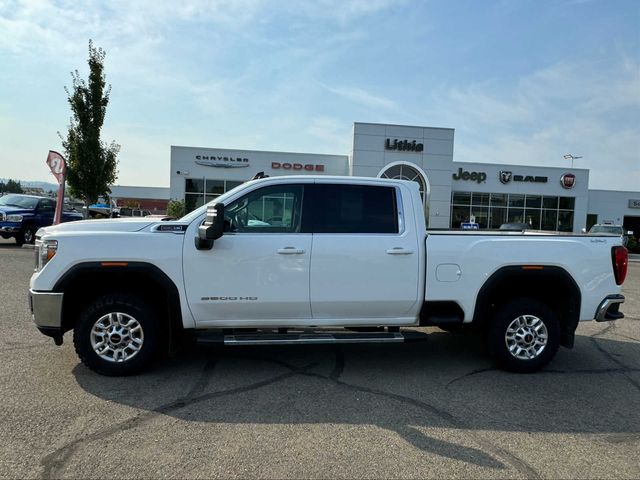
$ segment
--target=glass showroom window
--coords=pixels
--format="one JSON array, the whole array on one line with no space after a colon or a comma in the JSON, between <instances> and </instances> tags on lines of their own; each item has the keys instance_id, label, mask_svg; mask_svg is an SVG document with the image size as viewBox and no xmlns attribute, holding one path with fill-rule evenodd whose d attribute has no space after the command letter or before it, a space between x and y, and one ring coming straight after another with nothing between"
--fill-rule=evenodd
<instances>
[{"instance_id":1,"label":"glass showroom window","mask_svg":"<svg viewBox=\"0 0 640 480\"><path fill-rule=\"evenodd\" d=\"M185 180L185 202L186 212L189 212L209 202L229 190L243 183L238 181L207 179L193 179L189 178Z\"/></svg>"},{"instance_id":2,"label":"glass showroom window","mask_svg":"<svg viewBox=\"0 0 640 480\"><path fill-rule=\"evenodd\" d=\"M575 198L571 197L544 196L537 194L512 194L468 192L452 192L451 223L451 228L460 228L461 222L469 222L472 215L481 228L497 229L504 223L525 223L535 230L566 231L572 231L574 218Z\"/></svg>"},{"instance_id":3,"label":"glass showroom window","mask_svg":"<svg viewBox=\"0 0 640 480\"><path fill-rule=\"evenodd\" d=\"M398 179L403 180L415 181L419 186L421 196L424 202L425 197L426 185L425 181L419 171L410 165L400 164L391 167L384 171L380 176L380 178Z\"/></svg>"},{"instance_id":4,"label":"glass showroom window","mask_svg":"<svg viewBox=\"0 0 640 480\"><path fill-rule=\"evenodd\" d=\"M415 168L407 164L401 163L392 166L388 168L378 176L384 178L405 180L414 181L419 185L419 189L423 204L426 225L428 229L429 221L429 206L426 202L426 181L422 174Z\"/></svg>"},{"instance_id":5,"label":"glass showroom window","mask_svg":"<svg viewBox=\"0 0 640 480\"><path fill-rule=\"evenodd\" d=\"M461 228L461 223L470 221L471 209L471 192L452 192L452 199L451 222L451 228Z\"/></svg>"},{"instance_id":6,"label":"glass showroom window","mask_svg":"<svg viewBox=\"0 0 640 480\"><path fill-rule=\"evenodd\" d=\"M489 228L493 229L497 229L507 221L507 210L508 194L502 194L492 193L490 197L489 224Z\"/></svg>"},{"instance_id":7,"label":"glass showroom window","mask_svg":"<svg viewBox=\"0 0 640 480\"><path fill-rule=\"evenodd\" d=\"M471 217L474 217L475 222L479 224L479 228L484 229L488 228L489 210L489 201L490 193L480 193L472 192L471 211Z\"/></svg>"},{"instance_id":8,"label":"glass showroom window","mask_svg":"<svg viewBox=\"0 0 640 480\"><path fill-rule=\"evenodd\" d=\"M557 231L569 232L573 230L575 202L575 197L559 197L558 223Z\"/></svg>"}]
</instances>

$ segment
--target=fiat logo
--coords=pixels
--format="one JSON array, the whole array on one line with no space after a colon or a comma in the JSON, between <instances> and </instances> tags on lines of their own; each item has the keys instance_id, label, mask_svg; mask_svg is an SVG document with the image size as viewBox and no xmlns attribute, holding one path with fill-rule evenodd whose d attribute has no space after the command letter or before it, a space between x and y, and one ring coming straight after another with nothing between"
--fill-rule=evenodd
<instances>
[{"instance_id":1,"label":"fiat logo","mask_svg":"<svg viewBox=\"0 0 640 480\"><path fill-rule=\"evenodd\" d=\"M576 176L574 174L570 173L566 173L560 177L560 182L563 188L568 189L572 189L575 185L576 180Z\"/></svg>"}]
</instances>

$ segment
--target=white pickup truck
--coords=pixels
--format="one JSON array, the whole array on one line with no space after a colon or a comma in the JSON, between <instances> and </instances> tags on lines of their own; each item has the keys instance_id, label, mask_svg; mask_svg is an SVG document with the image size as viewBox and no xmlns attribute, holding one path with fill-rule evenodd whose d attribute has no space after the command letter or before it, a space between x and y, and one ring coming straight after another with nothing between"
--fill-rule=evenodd
<instances>
[{"instance_id":1,"label":"white pickup truck","mask_svg":"<svg viewBox=\"0 0 640 480\"><path fill-rule=\"evenodd\" d=\"M202 339L236 345L361 342L401 342L424 334L418 326L438 326L448 330L465 326L483 333L491 356L501 368L527 373L541 368L553 358L560 345L572 347L579 320L607 321L622 318L620 286L626 276L627 252L617 235L574 235L530 232L426 230L422 198L415 182L351 177L289 176L254 180L243 184L176 221L159 222L146 219L118 219L79 221L42 229L37 233L36 268L30 282L30 306L38 329L61 345L64 333L73 329L75 350L84 364L100 374L123 375L140 371L154 357L172 348L183 334L191 331Z\"/></svg>"}]
</instances>

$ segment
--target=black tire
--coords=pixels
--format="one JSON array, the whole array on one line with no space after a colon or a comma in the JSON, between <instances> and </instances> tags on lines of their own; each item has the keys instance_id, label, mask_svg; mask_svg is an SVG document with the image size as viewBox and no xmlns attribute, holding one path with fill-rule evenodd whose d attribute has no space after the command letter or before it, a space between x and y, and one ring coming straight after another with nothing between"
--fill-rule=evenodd
<instances>
[{"instance_id":1,"label":"black tire","mask_svg":"<svg viewBox=\"0 0 640 480\"><path fill-rule=\"evenodd\" d=\"M30 225L25 225L18 233L15 238L16 239L16 243L20 246L26 243L29 244L33 244L35 241L35 237L36 231L34 226Z\"/></svg>"},{"instance_id":2,"label":"black tire","mask_svg":"<svg viewBox=\"0 0 640 480\"><path fill-rule=\"evenodd\" d=\"M538 300L526 297L520 297L512 300L500 307L488 325L486 332L486 338L489 354L499 367L512 372L527 373L538 371L550 362L556 354L560 344L560 325L557 315L547 306ZM527 324L521 332L528 332L518 337L519 343L511 333L509 336L513 354L508 345L507 336L509 326L518 320ZM541 334L546 328L546 343L542 349L540 344L535 344L535 335L529 324L537 325ZM517 350L521 345L525 345L528 341L532 341L530 352L534 358L521 358L528 355L525 349ZM540 323L545 327L539 327ZM541 335L538 340L542 341Z\"/></svg>"},{"instance_id":3,"label":"black tire","mask_svg":"<svg viewBox=\"0 0 640 480\"><path fill-rule=\"evenodd\" d=\"M74 328L74 347L79 358L88 368L100 374L110 376L123 376L135 374L143 370L162 350L164 343L162 339L162 329L165 323L150 303L138 295L123 293L111 293L99 297L84 309L79 316ZM142 339L138 351L134 352L133 347L119 348L105 348L103 357L93 348L92 339L97 342L98 338L92 331L95 325L108 314L122 313L123 322L132 318L140 326L142 334L134 323L135 328L120 337L123 342L136 337L136 342L128 341L130 345L137 346L141 335ZM123 351L130 358L114 359L109 353L116 354L115 350ZM105 336L109 337L109 346L113 345L113 341L117 332L107 335L108 330L104 328ZM102 320L102 324L116 320L116 315ZM112 360L105 358L111 356Z\"/></svg>"}]
</instances>

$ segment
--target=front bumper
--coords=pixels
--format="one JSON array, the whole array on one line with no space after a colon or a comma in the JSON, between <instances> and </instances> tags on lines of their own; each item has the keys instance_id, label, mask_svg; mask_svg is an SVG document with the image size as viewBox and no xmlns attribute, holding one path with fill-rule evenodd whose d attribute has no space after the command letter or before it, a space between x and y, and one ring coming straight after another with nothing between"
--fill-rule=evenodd
<instances>
[{"instance_id":1,"label":"front bumper","mask_svg":"<svg viewBox=\"0 0 640 480\"><path fill-rule=\"evenodd\" d=\"M623 318L624 314L619 311L619 306L625 301L625 297L622 294L608 295L600 304L596 312L594 317L596 321L600 322L617 320Z\"/></svg>"},{"instance_id":2,"label":"front bumper","mask_svg":"<svg viewBox=\"0 0 640 480\"><path fill-rule=\"evenodd\" d=\"M43 330L61 330L62 326L62 311L63 293L47 292L42 292L36 291L29 289L29 303L34 322L39 329L45 333Z\"/></svg>"}]
</instances>

